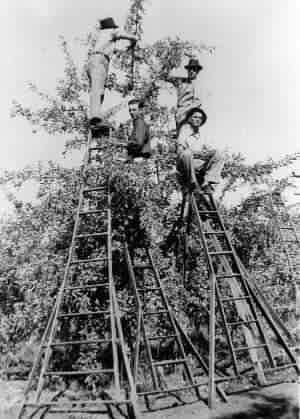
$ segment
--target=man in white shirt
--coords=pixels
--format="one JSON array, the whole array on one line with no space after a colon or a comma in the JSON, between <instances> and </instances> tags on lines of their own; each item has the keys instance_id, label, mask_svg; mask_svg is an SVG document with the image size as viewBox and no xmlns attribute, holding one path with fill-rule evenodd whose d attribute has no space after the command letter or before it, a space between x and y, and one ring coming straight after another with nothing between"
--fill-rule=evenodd
<instances>
[{"instance_id":1,"label":"man in white shirt","mask_svg":"<svg viewBox=\"0 0 300 419\"><path fill-rule=\"evenodd\" d=\"M173 75L169 75L168 81L172 83L177 90L177 107L175 116L176 122L177 132L179 136L181 127L186 121L187 115L190 110L197 107L199 108L201 107L200 94L198 87L197 78L199 73L203 68L199 63L198 59L191 58L185 68L187 71L187 77L180 77Z\"/></svg>"},{"instance_id":2,"label":"man in white shirt","mask_svg":"<svg viewBox=\"0 0 300 419\"><path fill-rule=\"evenodd\" d=\"M187 115L186 122L181 128L178 138L177 147L177 165L178 179L184 191L192 191L197 188L204 193L212 193L215 186L221 181L221 174L225 161L224 156L215 150L207 150L203 149L203 143L200 136L199 129L206 122L207 118L205 113L202 109L196 108L191 110Z\"/></svg>"},{"instance_id":3,"label":"man in white shirt","mask_svg":"<svg viewBox=\"0 0 300 419\"><path fill-rule=\"evenodd\" d=\"M93 50L89 56L88 67L87 72L89 80L90 88L89 113L89 121L92 132L96 132L103 118L102 111L102 105L104 98L105 84L107 79L109 68L109 63L111 58L116 50L116 42L122 40L126 40L130 42L132 47L136 42L138 37L116 29L118 28L113 19L109 17L99 21L100 29Z\"/></svg>"}]
</instances>

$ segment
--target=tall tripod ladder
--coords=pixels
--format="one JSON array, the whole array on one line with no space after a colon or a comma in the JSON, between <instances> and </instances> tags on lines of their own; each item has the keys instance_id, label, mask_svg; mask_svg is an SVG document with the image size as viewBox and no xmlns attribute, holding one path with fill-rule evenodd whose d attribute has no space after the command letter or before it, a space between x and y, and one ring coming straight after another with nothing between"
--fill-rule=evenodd
<instances>
[{"instance_id":1,"label":"tall tripod ladder","mask_svg":"<svg viewBox=\"0 0 300 419\"><path fill-rule=\"evenodd\" d=\"M234 380L243 377L247 374L256 374L259 384L263 385L267 384L266 374L288 368L293 368L299 373L294 353L290 349L283 335L255 292L233 247L230 238L212 195L208 195L209 205L204 205L200 194L197 200L197 194L193 193L188 196L186 203L195 217L198 230L206 256L210 282L210 404L214 404L215 383ZM232 373L224 379L220 378L215 379L215 346L216 306L219 310L220 318L223 325L228 347L232 362ZM288 359L285 363L276 360L276 355L270 343L271 338L276 341Z\"/></svg>"},{"instance_id":2,"label":"tall tripod ladder","mask_svg":"<svg viewBox=\"0 0 300 419\"><path fill-rule=\"evenodd\" d=\"M72 238L63 280L28 381L24 401L19 412L18 419L33 418L42 414L44 418L60 413L84 413L97 416L101 413L109 418L113 417L113 409L117 410L125 417L136 419L140 418L135 388L126 352L125 343L121 325L112 268L111 194L108 181L103 184L88 185L88 171L90 163L101 162L102 147L107 138L103 137L96 143L89 135L83 170L83 178ZM58 381L60 385L59 389L50 399L46 389L50 384L55 385ZM74 391L74 385L78 385Z\"/></svg>"}]
</instances>

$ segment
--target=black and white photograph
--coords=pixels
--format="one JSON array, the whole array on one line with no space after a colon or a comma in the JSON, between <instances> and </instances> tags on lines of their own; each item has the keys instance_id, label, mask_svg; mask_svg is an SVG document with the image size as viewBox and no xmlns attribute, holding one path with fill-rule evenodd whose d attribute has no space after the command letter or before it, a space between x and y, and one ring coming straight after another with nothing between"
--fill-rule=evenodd
<instances>
[{"instance_id":1,"label":"black and white photograph","mask_svg":"<svg viewBox=\"0 0 300 419\"><path fill-rule=\"evenodd\" d=\"M298 112L300 97L300 0L33 0L2 0L0 7L0 43L2 52L0 110L1 137L0 146L0 419L299 419L300 410L300 119Z\"/></svg>"}]
</instances>

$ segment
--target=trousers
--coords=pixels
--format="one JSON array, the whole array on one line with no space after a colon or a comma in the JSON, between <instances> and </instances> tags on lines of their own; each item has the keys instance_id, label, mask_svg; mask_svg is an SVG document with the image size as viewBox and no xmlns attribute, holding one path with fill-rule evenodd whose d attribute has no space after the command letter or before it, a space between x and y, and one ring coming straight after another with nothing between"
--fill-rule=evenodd
<instances>
[{"instance_id":1,"label":"trousers","mask_svg":"<svg viewBox=\"0 0 300 419\"><path fill-rule=\"evenodd\" d=\"M177 177L181 186L188 188L195 185L202 186L210 183L217 184L221 182L221 173L224 167L225 159L221 153L215 150L210 151L210 150L200 154L195 155L190 149L186 149L186 150L179 152L177 156Z\"/></svg>"},{"instance_id":2,"label":"trousers","mask_svg":"<svg viewBox=\"0 0 300 419\"><path fill-rule=\"evenodd\" d=\"M88 77L89 81L89 119L90 121L103 119L102 110L102 105L104 100L105 84L107 79L109 67L109 57L101 53L92 53L89 58L87 72Z\"/></svg>"}]
</instances>

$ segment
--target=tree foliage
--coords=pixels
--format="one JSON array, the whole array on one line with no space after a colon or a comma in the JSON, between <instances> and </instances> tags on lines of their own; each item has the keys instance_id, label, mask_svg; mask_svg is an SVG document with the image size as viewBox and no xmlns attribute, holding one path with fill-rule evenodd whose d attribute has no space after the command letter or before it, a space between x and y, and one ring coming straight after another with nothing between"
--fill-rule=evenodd
<instances>
[{"instance_id":1,"label":"tree foliage","mask_svg":"<svg viewBox=\"0 0 300 419\"><path fill-rule=\"evenodd\" d=\"M170 71L179 66L184 58L201 53L213 53L215 48L178 39L166 38L150 45L139 42L134 52L134 88L131 94L145 100L145 113L151 117L151 125L158 144L153 158L148 162L135 162L130 167L111 159L119 153L118 144L122 130L117 131L114 144L109 144L101 157L103 164L101 171L90 168L89 180L105 183L108 174L112 172L113 209L114 257L119 257L115 273L119 285L118 290L124 301L130 303L129 290L124 287L124 275L117 268L122 265L122 238L127 237L131 245L145 243L153 245L168 294L183 323L189 327L194 326L200 311L205 320L207 313L207 303L203 296L207 289L206 269L198 236L192 235L189 244L188 273L185 284L182 279L182 261L180 254L176 265L172 251L162 253L159 247L166 238L178 216L179 206L173 198L177 190L175 170L175 141L169 128L175 110L159 104L159 93L168 88L167 77ZM10 190L19 189L29 178L39 183L38 202L27 204L19 201L12 191L7 196L15 207L14 213L1 223L0 272L0 355L0 363L10 353L18 350L18 346L31 335L34 329L43 330L62 278L74 222L74 218L81 178L81 168L66 169L50 161L47 166L40 164L17 171L2 171L0 178L0 184ZM40 98L43 105L36 111L16 101L13 105L12 116L25 118L33 127L34 132L41 128L51 135L67 135L66 150L82 147L87 141L87 105L84 99L88 88L85 71L86 59L79 70L70 53L67 42L61 37L60 44L65 60L64 76L58 80L55 95L40 91L33 83L28 86ZM260 274L261 283L272 282L274 276L288 277L287 270L282 268L283 251L274 246L276 239L276 227L272 222L272 210L268 204L267 194L255 192L231 209L222 208L235 245L243 261L249 269ZM224 182L220 205L225 194L235 190L243 184L254 185L262 184L272 177L275 170L287 166L298 158L300 154L288 155L277 161L271 159L250 165L242 154L231 154L228 158L223 174ZM130 92L132 51L123 51L116 55L112 63L107 89L125 96ZM135 32L141 37L143 33L143 19L146 12L146 0L131 0L128 18L125 26L128 31ZM94 40L94 33L89 33L84 43L87 53ZM286 188L287 183L283 181L281 185L282 192Z\"/></svg>"}]
</instances>

